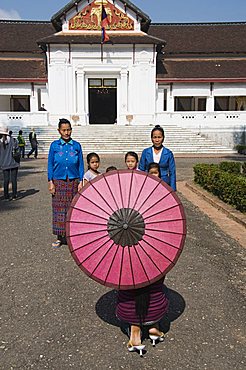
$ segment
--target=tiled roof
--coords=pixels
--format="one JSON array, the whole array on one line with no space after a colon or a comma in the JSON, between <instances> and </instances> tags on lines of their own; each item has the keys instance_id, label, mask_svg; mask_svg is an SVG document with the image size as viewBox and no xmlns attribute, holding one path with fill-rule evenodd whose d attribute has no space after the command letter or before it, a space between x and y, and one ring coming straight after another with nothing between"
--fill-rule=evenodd
<instances>
[{"instance_id":1,"label":"tiled roof","mask_svg":"<svg viewBox=\"0 0 246 370\"><path fill-rule=\"evenodd\" d=\"M45 64L45 60L40 58L40 60L36 59L37 60L8 60L0 59L0 79L11 80L18 80L18 79L30 81L47 80L47 76Z\"/></svg>"},{"instance_id":2,"label":"tiled roof","mask_svg":"<svg viewBox=\"0 0 246 370\"><path fill-rule=\"evenodd\" d=\"M246 80L246 60L226 59L220 59L206 60L202 59L186 60L179 59L173 60L167 59L163 61L159 61L157 64L157 79L171 81L180 80L206 80L215 81L221 79L227 79L238 80L242 79Z\"/></svg>"},{"instance_id":3,"label":"tiled roof","mask_svg":"<svg viewBox=\"0 0 246 370\"><path fill-rule=\"evenodd\" d=\"M237 54L246 53L246 23L241 22L239 23L217 23L181 24L151 24L148 33L149 34L162 39L166 40L167 43L164 49L165 55L186 54L214 54L233 53Z\"/></svg>"},{"instance_id":4,"label":"tiled roof","mask_svg":"<svg viewBox=\"0 0 246 370\"><path fill-rule=\"evenodd\" d=\"M20 21L6 21L0 20L0 36L1 34L0 43L0 52L19 52L38 53L42 53L42 50L38 47L37 40L44 37L54 33L55 30L50 22Z\"/></svg>"},{"instance_id":5,"label":"tiled roof","mask_svg":"<svg viewBox=\"0 0 246 370\"><path fill-rule=\"evenodd\" d=\"M180 24L154 24L150 26L149 34L117 33L109 32L110 44L163 44L167 43L163 50L163 60L157 60L157 78L162 81L189 80L196 80L237 79L246 78L246 23L240 23ZM37 40L43 48L47 44L101 44L101 32L87 33L83 32L70 34L54 34L55 30L50 22L14 21L0 21L0 54L13 53L25 53L31 57L39 53L40 59L27 59L13 60L0 59L0 79L28 79L32 80L47 79L45 61L40 54L44 52L37 45Z\"/></svg>"},{"instance_id":6,"label":"tiled roof","mask_svg":"<svg viewBox=\"0 0 246 370\"><path fill-rule=\"evenodd\" d=\"M51 44L61 44L65 43L76 44L101 44L101 33L99 32L86 33L80 32L82 33L75 33L67 34L59 33L45 38L38 41L40 45ZM152 36L150 36L144 33L135 34L133 33L126 33L122 34L110 32L107 32L110 38L109 44L157 44L161 44L165 43L165 41Z\"/></svg>"},{"instance_id":7,"label":"tiled roof","mask_svg":"<svg viewBox=\"0 0 246 370\"><path fill-rule=\"evenodd\" d=\"M246 23L212 23L202 24L151 24L148 33L150 37L153 36L161 40L165 40L167 44L164 49L165 55L184 54L207 54L234 53L238 54L242 53L246 53ZM55 30L50 22L34 21L4 21L0 20L0 32L1 36L0 43L0 52L24 52L39 53L41 52L36 42L51 35L51 40ZM122 42L118 41L119 37L115 36L118 43L127 43L129 39L127 36L121 36ZM85 37L81 35L82 44ZM64 35L64 42L67 42ZM97 38L100 40L100 36Z\"/></svg>"}]
</instances>

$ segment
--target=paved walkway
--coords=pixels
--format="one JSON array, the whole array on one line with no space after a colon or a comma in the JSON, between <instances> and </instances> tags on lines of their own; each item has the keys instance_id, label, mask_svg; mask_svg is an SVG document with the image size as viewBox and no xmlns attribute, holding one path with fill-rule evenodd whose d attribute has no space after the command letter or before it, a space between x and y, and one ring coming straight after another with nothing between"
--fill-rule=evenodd
<instances>
[{"instance_id":1,"label":"paved walkway","mask_svg":"<svg viewBox=\"0 0 246 370\"><path fill-rule=\"evenodd\" d=\"M179 370L183 369L202 370L240 370L245 368L244 350L246 341L245 332L245 249L235 240L222 231L211 219L189 200L179 193L186 211L188 226L188 232L185 248L175 268L167 275L166 284L170 292L170 303L169 320L163 320L163 326L167 333L165 342L153 349L147 342L147 353L142 360L137 354L128 353L126 349L127 337L120 331L119 324L114 315L115 303L115 292L96 283L83 274L73 261L66 246L56 250L50 248L53 237L51 233L51 214L50 197L47 191L46 166L45 160L32 160L23 162L19 178L19 189L23 198L14 202L0 202L1 238L0 280L1 284L1 311L0 369L53 369L57 370L78 369L154 369ZM202 160L191 158L177 158L178 177L181 182L192 178L192 165ZM102 169L113 164L122 167L124 163L120 157L110 158L105 156L102 160ZM203 158L202 161L210 162L221 161Z\"/></svg>"}]
</instances>

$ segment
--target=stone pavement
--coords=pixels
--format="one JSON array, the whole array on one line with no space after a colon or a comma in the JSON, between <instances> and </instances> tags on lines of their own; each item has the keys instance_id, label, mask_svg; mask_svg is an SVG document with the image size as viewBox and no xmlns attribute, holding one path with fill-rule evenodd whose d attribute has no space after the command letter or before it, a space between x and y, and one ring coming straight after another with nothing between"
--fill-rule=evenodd
<instances>
[{"instance_id":1,"label":"stone pavement","mask_svg":"<svg viewBox=\"0 0 246 370\"><path fill-rule=\"evenodd\" d=\"M50 369L55 370L82 369L154 369L179 370L183 369L202 370L220 370L245 369L244 353L246 340L245 333L245 249L236 241L223 232L211 219L189 200L179 193L186 211L188 232L184 250L176 266L167 276L166 283L170 293L170 308L168 316L162 323L166 334L166 340L153 349L146 340L147 352L144 358L140 358L136 353L128 353L126 348L127 338L120 329L120 325L114 314L115 304L115 292L98 284L84 275L74 262L67 247L52 250L51 243L54 239L51 232L51 212L50 197L47 191L46 170L46 160L37 160L23 161L19 176L19 188L22 198L14 202L0 202L1 247L0 272L1 291L0 330L0 369ZM221 158L177 158L178 178L181 182L192 179L192 165L197 162L220 162ZM115 165L119 168L124 166L121 156L112 158L106 156L102 157L102 171L109 165Z\"/></svg>"}]
</instances>

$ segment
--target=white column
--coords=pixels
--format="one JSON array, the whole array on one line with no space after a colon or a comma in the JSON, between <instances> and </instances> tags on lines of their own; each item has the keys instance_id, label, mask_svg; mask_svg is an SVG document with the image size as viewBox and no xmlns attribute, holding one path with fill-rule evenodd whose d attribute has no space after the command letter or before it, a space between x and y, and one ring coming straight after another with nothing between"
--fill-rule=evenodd
<instances>
[{"instance_id":1,"label":"white column","mask_svg":"<svg viewBox=\"0 0 246 370\"><path fill-rule=\"evenodd\" d=\"M31 92L30 99L30 110L31 112L35 112L38 111L37 100L36 96L32 93Z\"/></svg>"},{"instance_id":2,"label":"white column","mask_svg":"<svg viewBox=\"0 0 246 370\"><path fill-rule=\"evenodd\" d=\"M120 111L120 117L121 115L120 123L125 124L127 123L126 118L126 116L128 112L128 80L127 82L128 74L127 69L123 69L120 73L121 79L121 92Z\"/></svg>"},{"instance_id":3,"label":"white column","mask_svg":"<svg viewBox=\"0 0 246 370\"><path fill-rule=\"evenodd\" d=\"M168 88L167 91L167 112L173 113L174 111L174 106L175 100L173 94L173 83L170 83Z\"/></svg>"},{"instance_id":4,"label":"white column","mask_svg":"<svg viewBox=\"0 0 246 370\"><path fill-rule=\"evenodd\" d=\"M206 111L209 112L214 112L214 97L207 97L206 107Z\"/></svg>"},{"instance_id":5,"label":"white column","mask_svg":"<svg viewBox=\"0 0 246 370\"><path fill-rule=\"evenodd\" d=\"M80 117L80 121L77 123L83 124L81 125L86 124L85 115L85 72L83 71L77 71L77 105L78 113Z\"/></svg>"},{"instance_id":6,"label":"white column","mask_svg":"<svg viewBox=\"0 0 246 370\"><path fill-rule=\"evenodd\" d=\"M214 112L214 84L212 83L210 83L210 94L207 98L206 107L206 111L209 112Z\"/></svg>"},{"instance_id":7,"label":"white column","mask_svg":"<svg viewBox=\"0 0 246 370\"><path fill-rule=\"evenodd\" d=\"M77 103L78 113L83 114L84 112L84 100L85 96L84 92L85 88L84 77L85 74L84 71L80 71L78 72L77 73Z\"/></svg>"}]
</instances>

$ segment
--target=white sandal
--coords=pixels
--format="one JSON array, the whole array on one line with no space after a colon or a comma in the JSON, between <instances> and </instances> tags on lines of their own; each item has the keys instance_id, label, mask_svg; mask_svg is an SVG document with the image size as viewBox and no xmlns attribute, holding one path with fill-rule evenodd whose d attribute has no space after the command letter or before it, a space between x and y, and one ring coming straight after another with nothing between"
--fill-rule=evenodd
<instances>
[{"instance_id":1,"label":"white sandal","mask_svg":"<svg viewBox=\"0 0 246 370\"><path fill-rule=\"evenodd\" d=\"M145 347L146 346L141 344L139 345L133 345L131 341L129 341L127 345L128 351L131 352L139 352L141 358L142 356L143 358L143 351Z\"/></svg>"},{"instance_id":2,"label":"white sandal","mask_svg":"<svg viewBox=\"0 0 246 370\"><path fill-rule=\"evenodd\" d=\"M160 335L150 334L149 332L149 337L152 342L153 347L155 347L157 341L158 342L163 342L165 338L165 334L163 332L159 332L162 334Z\"/></svg>"},{"instance_id":3,"label":"white sandal","mask_svg":"<svg viewBox=\"0 0 246 370\"><path fill-rule=\"evenodd\" d=\"M52 247L55 248L60 248L62 244L60 240L56 240L56 241L52 243Z\"/></svg>"}]
</instances>

